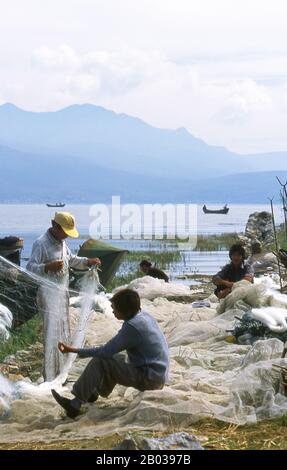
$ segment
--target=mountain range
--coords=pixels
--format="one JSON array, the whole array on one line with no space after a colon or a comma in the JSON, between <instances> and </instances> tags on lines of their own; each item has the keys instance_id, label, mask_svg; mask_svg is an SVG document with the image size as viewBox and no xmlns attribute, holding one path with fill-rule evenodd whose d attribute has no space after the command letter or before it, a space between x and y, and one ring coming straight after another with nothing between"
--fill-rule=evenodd
<instances>
[{"instance_id":1,"label":"mountain range","mask_svg":"<svg viewBox=\"0 0 287 470\"><path fill-rule=\"evenodd\" d=\"M287 178L287 151L252 155L240 155L222 147L212 146L193 136L184 128L173 130L155 128L139 119L116 113L94 105L74 105L59 111L41 113L25 111L11 104L0 105L0 202L39 202L63 200L67 202L110 202L112 195L121 195L123 201L130 202L255 202L266 202L266 197L279 193L275 175L280 176L283 180Z\"/></svg>"}]
</instances>

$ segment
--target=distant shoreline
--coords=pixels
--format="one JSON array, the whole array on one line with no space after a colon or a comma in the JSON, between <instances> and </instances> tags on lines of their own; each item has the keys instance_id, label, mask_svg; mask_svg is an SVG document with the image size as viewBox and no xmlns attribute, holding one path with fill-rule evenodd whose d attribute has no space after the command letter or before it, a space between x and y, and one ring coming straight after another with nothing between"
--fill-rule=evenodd
<instances>
[{"instance_id":1,"label":"distant shoreline","mask_svg":"<svg viewBox=\"0 0 287 470\"><path fill-rule=\"evenodd\" d=\"M105 201L98 200L91 202L66 202L64 207L73 205L74 206L84 206L96 204L104 204L111 205L111 200ZM36 206L34 205L44 206L48 209L54 208L52 207L47 207L45 202L1 202L0 200L0 205L26 205ZM228 203L228 207L239 206L271 206L267 200L266 202L258 202L252 203L248 202L244 202ZM166 202L159 201L149 202L121 201L122 204L136 204L140 205L149 204L180 204L176 201L164 201ZM205 205L216 206L223 206L226 202L211 202L205 201L200 203L198 202L186 201L181 204L192 204L197 205L201 207L205 204ZM274 203L275 206L282 206L282 203L279 201ZM54 207L56 209L58 207Z\"/></svg>"}]
</instances>

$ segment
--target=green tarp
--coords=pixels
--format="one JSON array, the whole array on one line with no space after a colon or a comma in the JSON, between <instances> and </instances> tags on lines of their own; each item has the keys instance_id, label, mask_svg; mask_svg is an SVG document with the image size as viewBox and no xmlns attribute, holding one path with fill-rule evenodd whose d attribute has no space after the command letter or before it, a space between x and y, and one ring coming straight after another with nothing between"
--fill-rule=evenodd
<instances>
[{"instance_id":1,"label":"green tarp","mask_svg":"<svg viewBox=\"0 0 287 470\"><path fill-rule=\"evenodd\" d=\"M100 258L102 263L100 268L99 275L100 281L103 286L106 286L108 283L114 276L121 262L123 257L129 251L127 250L119 249L104 242L92 239L89 239L81 245L78 255L84 257L93 258L97 257Z\"/></svg>"}]
</instances>

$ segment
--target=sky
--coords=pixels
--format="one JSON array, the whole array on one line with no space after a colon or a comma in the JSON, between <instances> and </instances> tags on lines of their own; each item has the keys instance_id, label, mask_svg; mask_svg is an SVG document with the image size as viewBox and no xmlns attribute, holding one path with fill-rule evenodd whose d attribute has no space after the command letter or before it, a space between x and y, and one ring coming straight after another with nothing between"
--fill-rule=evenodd
<instances>
[{"instance_id":1,"label":"sky","mask_svg":"<svg viewBox=\"0 0 287 470\"><path fill-rule=\"evenodd\" d=\"M91 103L138 117L155 126L175 129L183 126L192 134L210 144L223 146L241 154L287 150L287 0L48 0L0 0L0 103L11 102L24 109L34 111L54 111L75 103Z\"/></svg>"}]
</instances>

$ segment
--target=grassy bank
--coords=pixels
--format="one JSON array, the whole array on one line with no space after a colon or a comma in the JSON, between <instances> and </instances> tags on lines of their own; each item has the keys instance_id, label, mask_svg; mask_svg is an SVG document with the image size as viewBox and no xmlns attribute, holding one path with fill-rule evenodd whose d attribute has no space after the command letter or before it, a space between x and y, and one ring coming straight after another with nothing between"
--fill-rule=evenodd
<instances>
[{"instance_id":1,"label":"grassy bank","mask_svg":"<svg viewBox=\"0 0 287 470\"><path fill-rule=\"evenodd\" d=\"M179 243L179 240L162 240L161 249L157 251L147 250L149 251L134 251L127 254L118 273L114 278L107 286L109 292L115 288L122 285L127 284L136 278L142 276L142 275L138 268L139 264L142 259L147 259L161 269L165 270L169 270L170 266L175 263L179 263L183 261L181 252L182 248ZM228 250L232 244L239 241L239 235L235 233L228 234L206 235L199 235L197 239L197 244L195 250L204 252ZM164 251L169 249L172 247L172 251Z\"/></svg>"},{"instance_id":2,"label":"grassy bank","mask_svg":"<svg viewBox=\"0 0 287 470\"><path fill-rule=\"evenodd\" d=\"M228 250L235 243L239 242L239 234L235 233L224 233L226 234L204 235L198 235L197 242L196 251L217 251Z\"/></svg>"},{"instance_id":3,"label":"grassy bank","mask_svg":"<svg viewBox=\"0 0 287 470\"><path fill-rule=\"evenodd\" d=\"M286 233L284 228L281 228L278 232L277 237L278 235L278 240L280 247L286 250L287 250L287 246ZM275 250L275 247L274 248Z\"/></svg>"},{"instance_id":4,"label":"grassy bank","mask_svg":"<svg viewBox=\"0 0 287 470\"><path fill-rule=\"evenodd\" d=\"M228 250L231 245L239 241L239 235L245 235L242 233L231 232L233 233L212 234L204 235L197 235L196 242L195 251L217 251ZM174 239L170 239L166 238L162 243L162 245L171 246L175 248L180 248L180 244L183 244L184 242L188 243L188 239L186 240L181 240L176 238Z\"/></svg>"},{"instance_id":5,"label":"grassy bank","mask_svg":"<svg viewBox=\"0 0 287 470\"><path fill-rule=\"evenodd\" d=\"M134 273L130 273L132 274L124 275L117 275L106 285L107 292L111 292L112 290L116 288L130 283L131 281L140 276L140 274Z\"/></svg>"},{"instance_id":6,"label":"grassy bank","mask_svg":"<svg viewBox=\"0 0 287 470\"><path fill-rule=\"evenodd\" d=\"M156 266L161 269L168 269L171 264L182 261L180 250L176 249L172 251L164 251L164 247L165 243L163 243L163 249L158 251L132 251L126 255L124 260L119 271L114 278L110 281L106 287L108 292L112 291L115 288L125 284L129 283L136 278L143 276L139 269L139 263L144 259L149 261Z\"/></svg>"},{"instance_id":7,"label":"grassy bank","mask_svg":"<svg viewBox=\"0 0 287 470\"><path fill-rule=\"evenodd\" d=\"M287 418L283 418L267 421L263 421L257 424L241 426L231 425L215 420L206 420L196 423L190 427L178 429L168 429L164 432L143 433L134 431L127 433L132 437L140 436L159 438L174 432L186 432L198 436L201 441L201 445L207 450L286 450L287 446L286 442ZM48 443L34 441L26 443L17 442L8 444L0 444L0 450L54 450L58 449L65 450L112 450L125 438L116 433L112 435L83 440L61 440Z\"/></svg>"},{"instance_id":8,"label":"grassy bank","mask_svg":"<svg viewBox=\"0 0 287 470\"><path fill-rule=\"evenodd\" d=\"M181 260L180 250L168 251L164 251L164 243L162 249L163 250L155 251L134 251L127 254L126 261L130 263L136 263L137 265L144 259L148 260L154 263L163 268L167 267L171 263L176 262Z\"/></svg>"},{"instance_id":9,"label":"grassy bank","mask_svg":"<svg viewBox=\"0 0 287 470\"><path fill-rule=\"evenodd\" d=\"M0 364L4 359L4 358L10 355L14 355L17 351L26 349L26 348L35 343L41 339L41 331L42 323L40 317L37 315L11 332L11 335L7 342L0 342Z\"/></svg>"}]
</instances>

